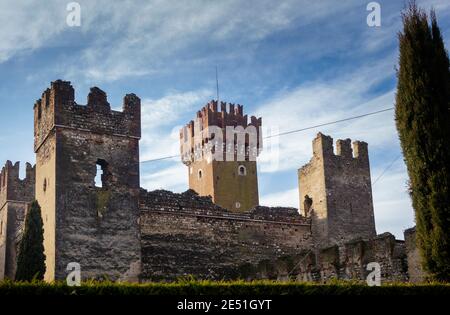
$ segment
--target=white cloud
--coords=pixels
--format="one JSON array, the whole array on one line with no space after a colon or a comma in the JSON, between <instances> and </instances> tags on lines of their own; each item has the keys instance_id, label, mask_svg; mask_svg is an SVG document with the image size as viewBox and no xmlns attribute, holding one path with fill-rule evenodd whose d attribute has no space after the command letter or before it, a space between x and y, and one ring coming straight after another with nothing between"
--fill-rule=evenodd
<instances>
[{"instance_id":1,"label":"white cloud","mask_svg":"<svg viewBox=\"0 0 450 315\"><path fill-rule=\"evenodd\" d=\"M397 40L395 34L400 26L399 13L386 10L387 3L382 5L382 28L370 29L364 24L367 13L359 1L350 1L337 4L333 1L306 1L292 0L280 2L270 0L250 1L233 0L225 1L125 1L117 2L80 0L82 11L82 26L78 29L71 29L65 24L66 14L64 1L2 0L0 4L0 19L2 23L0 30L0 64L24 52L40 48L63 44L83 47L80 54L57 65L73 77L82 77L99 82L177 70L180 59L189 58L191 64L199 65L214 59L214 52L220 51L219 59L235 58L259 47L259 43L272 35L294 28L301 34L286 55L293 56L293 51L301 58L317 58L326 54L338 55L348 50L347 57L355 54L379 52ZM395 53L385 59L348 72L336 63L336 77L331 80L324 79L306 83L278 94L267 102L259 106L258 115L263 117L264 126L278 127L280 132L327 122L392 106L394 97L394 90L374 97L369 91L394 74L393 67L397 62ZM141 160L179 154L178 123L187 122L212 94L204 89L191 92L172 92L160 99L143 99L143 132ZM399 150L392 112L379 115L321 128L326 133L334 137L360 139L368 142L371 156L386 150ZM411 222L409 198L404 192L405 172L398 169L398 174L390 172L374 188L374 194L377 222L380 232L387 229L398 231L404 222ZM275 175L281 171L294 171L311 158L311 142L317 130L280 137L280 157L278 166L273 168L274 152L266 149L260 157L261 171ZM155 172L143 174L143 186L150 189L161 188L184 190L187 186L187 175L180 161L176 158ZM262 204L298 206L296 187L287 191L261 196ZM450 6L448 1L425 0L418 3L428 8L434 6L441 21L448 17ZM75 35L83 39L82 43L69 43L65 35ZM355 16L360 17L361 25L353 26ZM361 50L348 49L356 43L362 46ZM373 169L372 176L378 174L378 167Z\"/></svg>"},{"instance_id":2,"label":"white cloud","mask_svg":"<svg viewBox=\"0 0 450 315\"><path fill-rule=\"evenodd\" d=\"M142 122L141 161L150 160L170 156L175 156L179 154L179 131L182 126L177 124L185 119L186 123L193 118L197 110L204 106L212 92L206 89L201 89L196 91L182 92L172 91L160 99L144 99L142 102ZM144 163L141 169L141 186L146 189L150 190L159 189L165 189L180 192L185 191L188 187L188 179L187 168L178 156L160 163L156 162Z\"/></svg>"},{"instance_id":3,"label":"white cloud","mask_svg":"<svg viewBox=\"0 0 450 315\"><path fill-rule=\"evenodd\" d=\"M393 106L394 98L394 90L371 97L370 90L394 74L390 58L377 63L369 65L351 73L344 74L328 81L309 82L290 91L286 91L263 104L257 110L257 114L263 117L263 125L272 127L276 126L281 131L300 128L362 114ZM308 162L312 155L311 142L317 132L321 130L335 138L349 138L367 141L371 157L393 151L399 151L399 146L392 112L376 115L292 135L280 137L280 159L276 168L273 162L277 152L269 150L265 140L265 150L258 162L263 172L269 173L275 182L283 179L278 174L283 171L295 172L301 166ZM179 126L172 129L173 125L187 117L187 121L203 104L206 97L211 95L211 91L201 90L196 92L172 93L158 100L143 100L143 160L169 155L176 155L179 151ZM402 230L413 225L411 205L404 184L406 176L405 168L394 167L374 186L374 205L378 232L392 231L398 238L402 238ZM183 192L188 186L186 168L177 158L160 168L143 175L143 187L150 189L164 188ZM289 206L298 207L298 187L261 196L261 204L271 206ZM372 164L372 177L378 176L390 161L378 162Z\"/></svg>"},{"instance_id":4,"label":"white cloud","mask_svg":"<svg viewBox=\"0 0 450 315\"><path fill-rule=\"evenodd\" d=\"M226 55L256 42L277 31L291 27L293 22L307 23L313 20L322 18L328 14L329 8L324 3L303 5L298 0L291 0L281 3L268 0L243 2L236 0L217 2L193 1L189 2L173 1L144 1L131 6L129 2L110 2L103 6L87 3L84 11L87 16L87 28L96 33L101 33L103 37L84 50L77 66L69 69L70 73L83 73L90 79L101 80L113 80L132 75L141 75L163 70L166 59L173 65L181 58L174 55L183 51L193 59L201 60L205 57L194 57L195 53L194 47L203 47L212 52L226 42L234 47L230 49L222 49L222 53ZM100 18L103 16L109 16L108 21ZM297 10L301 6L303 10ZM101 19L101 23L95 19Z\"/></svg>"},{"instance_id":5,"label":"white cloud","mask_svg":"<svg viewBox=\"0 0 450 315\"><path fill-rule=\"evenodd\" d=\"M172 65L184 59L188 54L190 59L200 61L214 57L213 52L221 51L221 58L236 55L236 51L246 50L263 39L277 32L301 25L308 25L315 22L325 25L330 16L342 15L352 6L352 2L338 5L326 1L314 2L294 0L275 2L271 0L245 1L236 0L220 1L127 1L113 2L105 0L94 1L78 0L81 6L81 27L71 28L66 23L66 2L51 0L43 2L26 0L20 1L5 0L0 3L0 18L3 24L0 30L0 38L2 45L0 52L0 63L23 51L60 45L79 47L86 46L76 58L69 58L66 64L60 64L68 76L77 75L91 80L102 81L109 81L132 76L139 76L164 71L168 63ZM200 55L197 51L207 52L208 56ZM71 42L69 38L76 38L77 42ZM69 37L60 35L67 33Z\"/></svg>"},{"instance_id":6,"label":"white cloud","mask_svg":"<svg viewBox=\"0 0 450 315\"><path fill-rule=\"evenodd\" d=\"M409 195L407 191L407 183L408 177L406 173L406 168L402 160L398 160L388 172L372 187L374 200L376 226L378 234L385 232L392 232L398 239L403 239L403 231L415 225L414 220L414 214ZM372 176L380 174L387 165L383 165L371 172Z\"/></svg>"},{"instance_id":7,"label":"white cloud","mask_svg":"<svg viewBox=\"0 0 450 315\"><path fill-rule=\"evenodd\" d=\"M141 176L141 186L149 191L159 189L163 189L172 191L177 192L182 192L187 190L188 184L188 174L187 167L178 161L178 162L167 168L164 168L158 171L150 172L152 173L146 173Z\"/></svg>"},{"instance_id":8,"label":"white cloud","mask_svg":"<svg viewBox=\"0 0 450 315\"><path fill-rule=\"evenodd\" d=\"M0 63L22 52L44 47L60 45L80 47L86 46L76 58L69 58L66 64L60 64L68 76L80 76L97 82L146 75L167 70L167 63L174 64L186 57L200 62L214 58L213 52L220 51L222 59L236 55L236 51L257 49L260 41L278 32L293 29L301 34L294 49L303 58L347 51L352 54L351 46L358 42L369 51L375 51L396 40L394 35L400 26L398 7L386 2L382 6L382 28L372 29L364 25L367 12L358 0L344 2L324 1L290 0L279 2L270 0L246 1L235 0L221 1L127 1L113 2L105 0L94 1L78 0L81 6L81 28L71 28L66 23L66 2L55 0L40 1L24 0L20 1L4 0L0 3L0 18L2 25L0 32ZM448 16L450 4L443 0L418 1L425 8L435 7L442 20ZM82 42L69 42L72 35ZM356 36L348 36L351 31Z\"/></svg>"},{"instance_id":9,"label":"white cloud","mask_svg":"<svg viewBox=\"0 0 450 315\"><path fill-rule=\"evenodd\" d=\"M177 125L178 121L184 117L190 117L187 119L192 119L196 111L200 108L205 105L211 93L208 89L188 92L178 92L174 91L158 100L146 99L142 100L142 129L141 152L141 160L146 160L175 155L179 155L179 131L181 126Z\"/></svg>"},{"instance_id":10,"label":"white cloud","mask_svg":"<svg viewBox=\"0 0 450 315\"><path fill-rule=\"evenodd\" d=\"M368 96L371 89L385 79L393 75L390 58L382 62L365 67L351 73L339 76L330 81L309 82L276 97L261 105L257 111L258 116L263 117L263 123L266 127L278 129L280 132L294 130L330 122L387 108L392 107L394 100L394 90L371 98ZM392 111L378 115L359 119L284 136L279 138L279 152L268 147L266 142L266 151L261 154L261 172L277 172L292 169L296 169L310 159L312 153L311 142L317 132L321 131L335 138L351 138L368 142L371 148L397 146L397 139ZM274 154L278 154L279 158L278 168L273 167Z\"/></svg>"},{"instance_id":11,"label":"white cloud","mask_svg":"<svg viewBox=\"0 0 450 315\"><path fill-rule=\"evenodd\" d=\"M409 196L407 192L407 187L406 183L407 179L404 163L400 160L395 163L392 169L388 172L373 186L374 208L377 233L380 234L385 232L389 232L395 235L397 239L404 239L403 231L415 225L414 220L414 214ZM260 203L266 206L289 206L299 208L299 203L298 186L288 190L261 196ZM383 165L372 170L372 177L381 173L386 165Z\"/></svg>"},{"instance_id":12,"label":"white cloud","mask_svg":"<svg viewBox=\"0 0 450 315\"><path fill-rule=\"evenodd\" d=\"M270 127L277 126L281 132L302 128L379 110L394 106L395 90L370 97L370 91L393 73L391 57L378 63L367 66L351 73L345 74L329 81L310 82L278 96L259 107L258 116L263 116L263 124ZM312 140L318 131L331 135L335 140L349 138L368 142L371 159L372 181L389 165L390 159L380 161L378 156L400 151L394 118L394 111L385 113L285 136L279 138L279 152L272 150L266 150L259 161L262 172L270 173L273 181L281 180L277 174L282 171L294 172L301 166L307 163L312 155ZM373 192L377 232L391 231L398 238L403 238L403 230L414 225L413 212L405 184L407 177L406 171L402 162L397 161L375 186ZM277 206L288 205L298 207L298 187L260 197L262 204ZM279 158L278 167L273 167L277 154Z\"/></svg>"},{"instance_id":13,"label":"white cloud","mask_svg":"<svg viewBox=\"0 0 450 315\"><path fill-rule=\"evenodd\" d=\"M0 3L0 21L2 21L2 25L0 29L0 64L17 54L28 50L32 50L44 46L42 45L53 46L51 39L64 30L67 25L65 23L65 10L66 2L59 2L56 0L50 0L38 3L34 1L25 0L21 1L3 0Z\"/></svg>"},{"instance_id":14,"label":"white cloud","mask_svg":"<svg viewBox=\"0 0 450 315\"><path fill-rule=\"evenodd\" d=\"M260 204L264 206L285 206L299 208L299 193L298 188L294 188L285 191L273 193L261 196L260 200Z\"/></svg>"}]
</instances>

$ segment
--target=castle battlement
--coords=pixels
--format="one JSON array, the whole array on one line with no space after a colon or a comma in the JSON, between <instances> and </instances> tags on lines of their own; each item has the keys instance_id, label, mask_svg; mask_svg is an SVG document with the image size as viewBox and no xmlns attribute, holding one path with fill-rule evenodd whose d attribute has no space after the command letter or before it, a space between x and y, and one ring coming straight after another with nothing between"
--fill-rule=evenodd
<instances>
[{"instance_id":1,"label":"castle battlement","mask_svg":"<svg viewBox=\"0 0 450 315\"><path fill-rule=\"evenodd\" d=\"M360 141L354 141L352 147L350 139L340 139L336 141L336 153L334 153L333 139L329 136L319 133L313 141L313 156L309 163L298 169L299 185L299 196L301 212L312 217L313 223L313 232L317 241L322 244L333 243L341 243L347 240L351 236L357 236L366 239L376 236L372 195L370 169L367 143Z\"/></svg>"},{"instance_id":2,"label":"castle battlement","mask_svg":"<svg viewBox=\"0 0 450 315\"><path fill-rule=\"evenodd\" d=\"M80 105L75 102L74 95L74 89L69 81L58 80L51 83L51 86L44 91L40 99L36 101L34 106L35 116L35 150L37 150L44 140L54 128L67 128L96 133L108 134L120 136L140 138L141 134L141 100L134 94L127 94L123 100L122 111L112 110L107 98L107 94L98 87L91 88L87 98L87 105Z\"/></svg>"},{"instance_id":3,"label":"castle battlement","mask_svg":"<svg viewBox=\"0 0 450 315\"><path fill-rule=\"evenodd\" d=\"M195 121L192 120L180 130L180 148L182 159L185 164L190 165L194 159L205 158L211 153L220 152L216 150L222 150L223 154L223 160L227 160L231 159L236 160L238 155L244 156L246 160L251 160L257 157L262 149L262 135L261 131L262 119L255 116L251 116L249 121L248 115L244 115L243 105L221 102L219 111L217 101L212 100L199 111L197 112ZM218 147L213 149L212 146L217 146L216 141L221 142L222 148ZM227 138L234 137L233 140L227 141ZM232 131L228 130L228 126L232 128ZM216 134L220 131L220 135Z\"/></svg>"},{"instance_id":4,"label":"castle battlement","mask_svg":"<svg viewBox=\"0 0 450 315\"><path fill-rule=\"evenodd\" d=\"M204 127L214 125L223 128L227 126L235 126L237 125L245 127L252 125L259 128L262 124L262 119L254 116L250 116L250 121L248 121L248 115L244 115L244 110L243 105L237 104L232 103L220 102L220 110L218 110L218 102L212 99L208 104L204 106L201 110L197 111L196 118L202 121ZM193 125L194 121L191 121L187 126Z\"/></svg>"},{"instance_id":5,"label":"castle battlement","mask_svg":"<svg viewBox=\"0 0 450 315\"><path fill-rule=\"evenodd\" d=\"M336 141L336 155L334 152L333 138L325 135L319 132L316 137L313 141L313 152L314 156L319 157L326 159L337 157L337 156L344 159L359 159L368 162L368 143L361 141L354 141L352 144L350 139L340 139Z\"/></svg>"},{"instance_id":6,"label":"castle battlement","mask_svg":"<svg viewBox=\"0 0 450 315\"><path fill-rule=\"evenodd\" d=\"M16 162L15 164L8 160L5 165L1 170L0 175L0 208L8 201L13 201L30 202L34 199L35 171L35 166L33 166L29 163L26 163L26 176L23 180L19 178L20 162Z\"/></svg>"},{"instance_id":7,"label":"castle battlement","mask_svg":"<svg viewBox=\"0 0 450 315\"><path fill-rule=\"evenodd\" d=\"M260 220L270 222L277 222L280 224L285 224L310 225L310 219L301 215L296 208L286 207L277 207L257 206L245 212L236 213L221 207L213 202L211 196L200 196L193 190L188 190L182 193L175 193L164 190L147 191L141 188L140 197L140 207L141 211L152 211L172 213L180 215L193 215L243 221L248 220Z\"/></svg>"},{"instance_id":8,"label":"castle battlement","mask_svg":"<svg viewBox=\"0 0 450 315\"><path fill-rule=\"evenodd\" d=\"M212 196L213 202L229 210L239 212L247 211L258 205L259 201L258 193L256 160L262 149L262 119L251 116L249 121L242 105L220 103L220 112L218 102L213 100L197 112L195 120L190 122L180 130L180 146L181 160L189 169L189 187L203 196Z\"/></svg>"},{"instance_id":9,"label":"castle battlement","mask_svg":"<svg viewBox=\"0 0 450 315\"><path fill-rule=\"evenodd\" d=\"M20 162L13 163L8 160L2 168L0 172L0 281L7 277L14 280L16 267L17 245L22 237L25 215L30 203L35 199L35 167L26 162L26 177L21 180L19 176L20 168Z\"/></svg>"}]
</instances>

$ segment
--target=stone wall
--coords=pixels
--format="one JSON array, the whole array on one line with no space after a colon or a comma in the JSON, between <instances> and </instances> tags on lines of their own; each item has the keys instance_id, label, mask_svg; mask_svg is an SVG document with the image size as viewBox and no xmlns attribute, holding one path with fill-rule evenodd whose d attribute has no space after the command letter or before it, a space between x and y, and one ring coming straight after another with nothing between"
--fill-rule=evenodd
<instances>
[{"instance_id":1,"label":"stone wall","mask_svg":"<svg viewBox=\"0 0 450 315\"><path fill-rule=\"evenodd\" d=\"M26 163L26 176L23 180L19 178L20 166L20 162L16 162L14 165L11 161L7 161L5 165L2 169L0 173L0 206L3 206L8 200L21 201L27 201L33 200L34 196L35 182L35 167L30 164L31 163Z\"/></svg>"},{"instance_id":2,"label":"stone wall","mask_svg":"<svg viewBox=\"0 0 450 315\"><path fill-rule=\"evenodd\" d=\"M25 217L31 203L9 201L5 208L7 214L6 241L6 255L4 273L5 271L5 277L10 279L14 279L17 267L17 257L19 250L19 246L23 235L25 224Z\"/></svg>"},{"instance_id":3,"label":"stone wall","mask_svg":"<svg viewBox=\"0 0 450 315\"><path fill-rule=\"evenodd\" d=\"M246 213L234 213L213 204L209 197L201 197L192 191L178 194L162 190L149 192L142 190L141 195L142 271L141 281L172 281L184 276L192 275L199 279L270 279L326 282L332 279L360 280L365 281L371 270L367 270L367 265L373 261L381 266L381 282L403 281L408 281L407 253L404 242L396 240L392 234L387 233L365 240L358 238L352 241L326 247L315 247L312 241L309 219L299 215L296 208L281 208L257 207Z\"/></svg>"},{"instance_id":4,"label":"stone wall","mask_svg":"<svg viewBox=\"0 0 450 315\"><path fill-rule=\"evenodd\" d=\"M58 127L68 129L80 130L102 134L140 138L141 134L141 125L140 102L139 98L133 94L128 94L124 97L123 104L123 111L112 111L107 99L106 93L96 87L91 88L87 101L87 105L80 105L75 102L74 96L75 92L70 82L58 80L51 83L51 87L44 91L41 98L34 104L35 120L35 126L40 128L35 128L35 152L54 129Z\"/></svg>"},{"instance_id":5,"label":"stone wall","mask_svg":"<svg viewBox=\"0 0 450 315\"><path fill-rule=\"evenodd\" d=\"M35 183L35 168L28 163L26 165L26 176L23 180L19 178L20 163L18 161L13 165L11 161L7 161L0 173L0 279L7 278L14 279L16 268L16 262L18 250L18 246L22 236L26 212L31 202L35 199L34 195Z\"/></svg>"},{"instance_id":6,"label":"stone wall","mask_svg":"<svg viewBox=\"0 0 450 315\"><path fill-rule=\"evenodd\" d=\"M133 94L125 95L122 112L112 111L104 92L97 88L91 88L86 106L76 104L74 100L74 91L69 82L59 80L52 83L35 106L35 145L37 165L37 183L36 196L43 209L44 229L44 242L47 270L45 280L65 279L67 273L66 268L68 263L77 261L81 266L83 279L96 278L107 278L111 280L137 281L140 270L140 251L139 212L138 204L139 196L139 150L140 128L140 99ZM102 172L100 183L96 182L96 176Z\"/></svg>"},{"instance_id":7,"label":"stone wall","mask_svg":"<svg viewBox=\"0 0 450 315\"><path fill-rule=\"evenodd\" d=\"M298 280L326 282L332 279L359 280L365 281L368 275L373 270L367 270L367 265L372 262L378 263L381 268L381 282L404 282L408 280L408 269L404 242L400 241L396 241L394 236L389 233L385 233L369 240L358 239L338 246L336 245L319 249L315 251L311 251L309 257L301 262L293 273Z\"/></svg>"},{"instance_id":8,"label":"stone wall","mask_svg":"<svg viewBox=\"0 0 450 315\"><path fill-rule=\"evenodd\" d=\"M312 202L310 214L313 221L313 232L318 245L331 244L341 244L351 239L359 237L366 239L376 236L368 152L366 143L358 141L353 142L353 150L350 143L350 139L338 140L336 144L336 154L334 153L333 142L332 138L319 133L313 142L313 156L310 162L299 170L300 210L305 214L305 202L306 196L310 197Z\"/></svg>"},{"instance_id":9,"label":"stone wall","mask_svg":"<svg viewBox=\"0 0 450 315\"><path fill-rule=\"evenodd\" d=\"M367 264L374 262L379 263L381 268L381 277L382 281L408 281L407 271L408 269L407 264L405 246L403 241L397 241L393 235L389 233L384 233L367 241L361 240L356 240L345 244L344 249L344 257L340 259L342 277L348 279L366 279L367 275L372 271L367 271Z\"/></svg>"},{"instance_id":10,"label":"stone wall","mask_svg":"<svg viewBox=\"0 0 450 315\"><path fill-rule=\"evenodd\" d=\"M278 208L258 207L247 213L234 213L213 204L209 197L200 197L193 191L177 194L166 191L155 191L151 192L141 191L141 202L142 266L143 266L142 281L167 281L190 275L200 279L282 279L286 277L311 245L309 220L299 215L296 208Z\"/></svg>"},{"instance_id":11,"label":"stone wall","mask_svg":"<svg viewBox=\"0 0 450 315\"><path fill-rule=\"evenodd\" d=\"M416 228L414 227L404 231L405 244L406 248L407 258L408 267L409 281L415 283L419 282L423 282L426 278L426 274L421 265L421 259L419 251L416 244Z\"/></svg>"}]
</instances>

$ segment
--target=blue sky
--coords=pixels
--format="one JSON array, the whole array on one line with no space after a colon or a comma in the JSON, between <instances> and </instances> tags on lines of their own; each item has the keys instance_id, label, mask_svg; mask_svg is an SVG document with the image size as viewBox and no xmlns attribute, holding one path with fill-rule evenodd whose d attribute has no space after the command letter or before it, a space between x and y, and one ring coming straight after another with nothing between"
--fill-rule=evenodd
<instances>
[{"instance_id":1,"label":"blue sky","mask_svg":"<svg viewBox=\"0 0 450 315\"><path fill-rule=\"evenodd\" d=\"M366 6L371 1L279 1L253 0L193 1L78 1L81 7L81 27L69 27L66 22L68 0L28 1L0 0L0 122L3 131L0 135L0 164L8 160L34 162L33 147L33 103L50 83L59 78L71 81L75 88L77 102L85 105L89 87L98 86L106 92L113 107L119 109L126 93L136 93L143 100L143 137L141 143L141 160L178 154L178 129L195 116L195 111L215 97L215 65L219 68L221 100L242 104L247 113L262 116L264 126L280 132L309 126L391 107L394 103L396 80L395 72L398 56L397 34L401 27L400 13L404 5L404 0L377 1L381 4L381 27L368 27ZM392 111L378 115L278 138L278 152L266 142L267 150L260 156L259 173L260 200L262 204L298 206L297 169L309 161L312 154L311 142L318 130L335 138L348 138L368 141L373 181L400 152ZM400 158L373 187L377 233L388 231L403 239L403 229L414 225L413 213L406 189L407 178L404 163ZM179 192L187 189L187 169L177 158L166 161L142 164L141 185L148 189L162 188ZM417 3L426 9L435 8L447 47L450 43L450 2L446 0L424 0Z\"/></svg>"}]
</instances>

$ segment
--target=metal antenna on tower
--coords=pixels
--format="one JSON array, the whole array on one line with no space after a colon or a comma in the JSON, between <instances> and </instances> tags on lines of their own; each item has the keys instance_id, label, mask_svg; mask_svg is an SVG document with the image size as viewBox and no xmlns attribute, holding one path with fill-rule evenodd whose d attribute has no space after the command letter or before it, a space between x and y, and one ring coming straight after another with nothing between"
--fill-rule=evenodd
<instances>
[{"instance_id":1,"label":"metal antenna on tower","mask_svg":"<svg viewBox=\"0 0 450 315\"><path fill-rule=\"evenodd\" d=\"M218 72L218 68L216 64L216 82L217 98L217 103L219 106L219 87Z\"/></svg>"}]
</instances>

